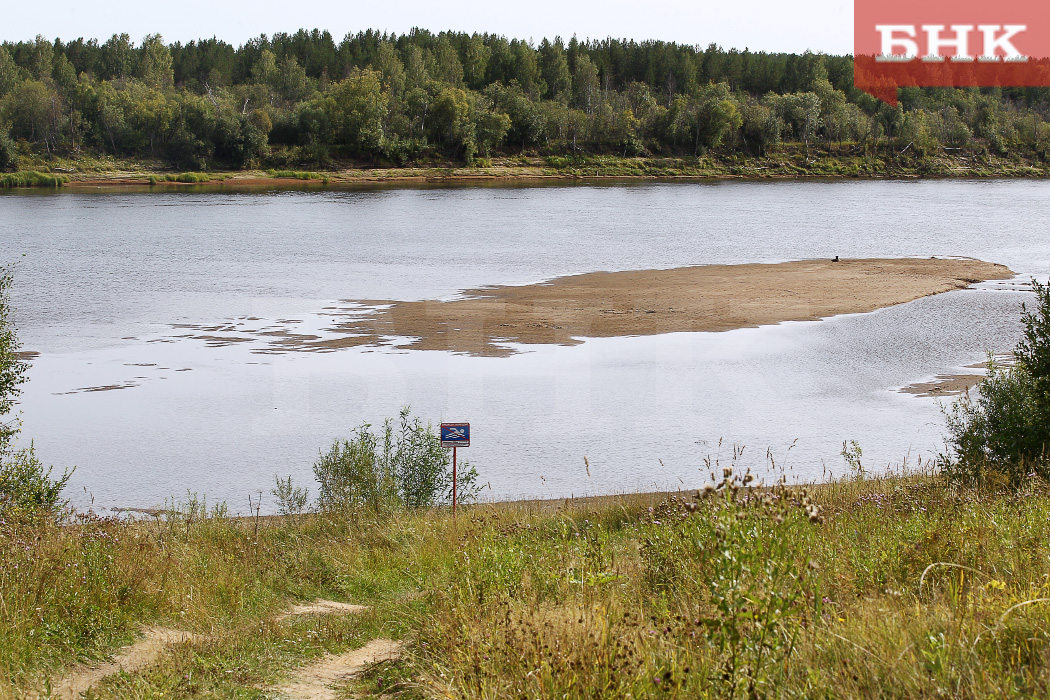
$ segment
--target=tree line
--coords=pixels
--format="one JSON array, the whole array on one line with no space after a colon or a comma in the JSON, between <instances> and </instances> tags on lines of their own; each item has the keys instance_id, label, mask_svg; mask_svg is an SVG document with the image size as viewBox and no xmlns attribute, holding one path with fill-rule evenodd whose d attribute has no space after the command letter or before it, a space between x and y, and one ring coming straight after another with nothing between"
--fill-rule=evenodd
<instances>
[{"instance_id":1,"label":"tree line","mask_svg":"<svg viewBox=\"0 0 1050 700\"><path fill-rule=\"evenodd\" d=\"M237 48L216 38L168 45L160 35L147 35L137 44L125 33L105 41L45 39L0 44L0 169L14 169L21 156L68 157L89 154L152 158L182 169L319 164L348 160L363 164L401 165L441 158L470 163L493 154L526 152L547 155L700 155L713 149L759 156L783 144L830 148L847 144L853 149L906 148L921 156L944 150L1046 158L1050 152L1050 91L1045 88L1008 89L902 88L899 107L893 109L854 88L851 56L750 52L655 41L544 39L538 44L491 34L437 33L417 29L402 35L359 32L337 43L329 32L317 30L257 37Z\"/></svg>"}]
</instances>

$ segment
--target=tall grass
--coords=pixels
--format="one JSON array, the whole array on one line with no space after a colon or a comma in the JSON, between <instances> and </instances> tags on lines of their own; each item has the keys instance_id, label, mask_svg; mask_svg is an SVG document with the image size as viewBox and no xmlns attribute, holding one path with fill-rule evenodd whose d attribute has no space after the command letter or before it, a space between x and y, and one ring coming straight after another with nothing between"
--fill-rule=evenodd
<instances>
[{"instance_id":1,"label":"tall grass","mask_svg":"<svg viewBox=\"0 0 1050 700\"><path fill-rule=\"evenodd\" d=\"M186 172L178 174L167 174L164 179L169 182L192 183L205 183L215 179L215 176L201 172Z\"/></svg>"},{"instance_id":2,"label":"tall grass","mask_svg":"<svg viewBox=\"0 0 1050 700\"><path fill-rule=\"evenodd\" d=\"M204 634L253 633L290 599L307 599L321 594L365 602L403 584L404 574L396 573L404 561L391 562L389 573L378 550L389 544L390 530L375 540L357 528L363 524L317 517L277 523L227 517L222 508L209 511L193 497L161 518L141 523L85 515L69 526L50 522L10 519L0 522L0 697L23 697L73 662L100 658L133 637L141 623L159 623Z\"/></svg>"},{"instance_id":3,"label":"tall grass","mask_svg":"<svg viewBox=\"0 0 1050 700\"><path fill-rule=\"evenodd\" d=\"M53 175L45 174L35 171L21 171L4 175L0 175L0 188L54 187L60 187L68 181L67 177L60 175Z\"/></svg>"},{"instance_id":4,"label":"tall grass","mask_svg":"<svg viewBox=\"0 0 1050 700\"><path fill-rule=\"evenodd\" d=\"M948 485L939 477L858 478L808 489L758 488L718 469L709 493L661 499L633 495L599 501L493 505L466 507L454 521L447 510L405 511L368 521L335 514L239 520L190 498L166 516L141 523L86 517L69 526L23 520L0 523L0 697L22 697L76 659L99 658L130 638L137 624L157 622L198 632L209 640L174 649L150 672L112 679L95 690L99 697L250 696L310 658L382 636L411 639L408 659L369 673L352 692L383 697L516 698L955 697L959 698L1046 697L1050 691L1050 490L1042 480L1001 491ZM373 604L374 611L358 619L272 622L287 600L319 596Z\"/></svg>"},{"instance_id":5,"label":"tall grass","mask_svg":"<svg viewBox=\"0 0 1050 700\"><path fill-rule=\"evenodd\" d=\"M322 179L321 175L315 172L284 170L271 169L266 172L272 177L282 179L288 179L309 180Z\"/></svg>"},{"instance_id":6,"label":"tall grass","mask_svg":"<svg viewBox=\"0 0 1050 700\"><path fill-rule=\"evenodd\" d=\"M1050 605L1040 601L1048 596L1050 501L1045 484L1030 484L1025 492L992 493L951 488L934 479L855 480L804 494L739 493L735 507L724 498L669 502L643 512L627 507L544 516L504 510L473 519L464 536L456 570L447 589L434 593L435 613L423 623L420 637L428 685L454 698L541 697L1038 697L1050 691ZM792 504L786 514L771 514L747 503ZM805 513L806 501L823 503L818 523Z\"/></svg>"}]
</instances>

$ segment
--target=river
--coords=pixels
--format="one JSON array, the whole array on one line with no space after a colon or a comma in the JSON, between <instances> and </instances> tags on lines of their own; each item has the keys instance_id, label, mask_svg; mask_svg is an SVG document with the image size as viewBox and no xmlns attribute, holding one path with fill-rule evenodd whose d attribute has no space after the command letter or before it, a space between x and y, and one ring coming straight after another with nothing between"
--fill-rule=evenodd
<instances>
[{"instance_id":1,"label":"river","mask_svg":"<svg viewBox=\"0 0 1050 700\"><path fill-rule=\"evenodd\" d=\"M242 513L261 491L264 513L275 506L269 493L276 473L309 485L318 452L362 422L379 423L407 403L425 419L472 422L472 445L459 453L478 468L487 498L547 497L697 487L707 479L704 458L729 458L735 445L745 446L744 461L762 472L768 451L791 480L815 480L843 475L842 442L857 440L869 471L912 467L943 449L943 420L937 399L899 393L900 387L983 360L986 352L1011 350L1020 333L1018 282L990 283L869 313L726 332L592 339L576 346L526 346L510 357L473 357L399 348L397 342L325 353L271 352L259 334L324 330L350 300L454 298L460 290L491 284L525 284L572 273L835 257L970 256L1007 265L1023 279L1050 274L1050 181L911 181L640 183L223 191L71 191L0 194L0 264L15 264L14 317L25 349L37 352L20 402L25 440L32 439L41 458L58 469L77 466L67 494L79 507L150 507L195 493Z\"/></svg>"}]
</instances>

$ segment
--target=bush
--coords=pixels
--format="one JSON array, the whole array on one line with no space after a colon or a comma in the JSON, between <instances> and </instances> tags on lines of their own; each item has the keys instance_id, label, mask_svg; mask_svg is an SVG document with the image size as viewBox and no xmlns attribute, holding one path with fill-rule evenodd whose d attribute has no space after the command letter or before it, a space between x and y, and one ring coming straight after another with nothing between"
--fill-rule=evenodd
<instances>
[{"instance_id":1,"label":"bush","mask_svg":"<svg viewBox=\"0 0 1050 700\"><path fill-rule=\"evenodd\" d=\"M1050 478L1050 462L1047 447L1050 440L1050 286L1033 281L1036 302L1034 311L1022 304L1023 335L1015 349L1016 366L1004 367L989 359L988 376L980 385L977 397L967 394L945 411L949 437L948 442L953 454L942 457L942 470L949 478L966 483L981 483L994 474L1016 486L1033 472L1045 479Z\"/></svg>"},{"instance_id":2,"label":"bush","mask_svg":"<svg viewBox=\"0 0 1050 700\"><path fill-rule=\"evenodd\" d=\"M45 468L36 456L33 446L17 450L0 450L0 515L7 517L11 515L28 515L42 513L56 513L68 506L68 501L60 499L60 495L72 475L72 471L67 471L58 479L51 479L52 467Z\"/></svg>"},{"instance_id":3,"label":"bush","mask_svg":"<svg viewBox=\"0 0 1050 700\"><path fill-rule=\"evenodd\" d=\"M399 508L424 508L451 503L452 491L452 472L448 451L442 447L430 424L424 425L419 418L411 418L409 406L400 411L400 428L396 432L392 420L385 420L381 434L374 433L366 422L355 429L350 439L336 440L328 451L312 467L320 487L317 505L320 510L366 510L374 513ZM464 461L458 475L458 501L465 502L475 501L478 491L476 470Z\"/></svg>"}]
</instances>

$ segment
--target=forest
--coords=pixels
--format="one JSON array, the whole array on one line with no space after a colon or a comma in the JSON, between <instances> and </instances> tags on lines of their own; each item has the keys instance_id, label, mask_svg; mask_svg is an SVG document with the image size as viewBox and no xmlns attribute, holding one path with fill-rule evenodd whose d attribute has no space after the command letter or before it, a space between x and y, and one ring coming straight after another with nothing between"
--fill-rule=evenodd
<instances>
[{"instance_id":1,"label":"forest","mask_svg":"<svg viewBox=\"0 0 1050 700\"><path fill-rule=\"evenodd\" d=\"M111 157L148 159L176 169L283 167L306 165L408 166L439 161L471 164L494 155L526 154L565 158L598 154L625 156L696 156L712 152L758 157L788 145L797 150L845 148L854 153L907 148L915 158L941 153L1011 157L1044 163L1050 155L1050 88L903 88L895 109L854 88L851 56L770 53L695 47L659 41L544 39L537 44L496 35L414 30L401 36L364 31L336 41L328 31L315 30L261 36L237 47L215 38L168 45L159 34L135 42L125 33L104 41L45 39L0 43L0 170L17 170L26 159Z\"/></svg>"}]
</instances>

